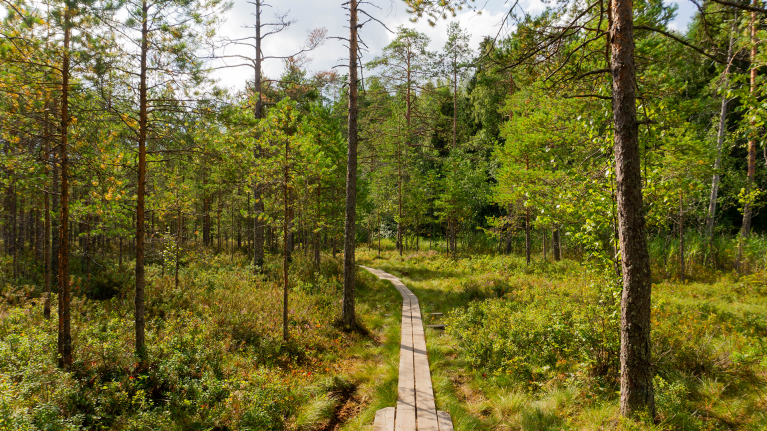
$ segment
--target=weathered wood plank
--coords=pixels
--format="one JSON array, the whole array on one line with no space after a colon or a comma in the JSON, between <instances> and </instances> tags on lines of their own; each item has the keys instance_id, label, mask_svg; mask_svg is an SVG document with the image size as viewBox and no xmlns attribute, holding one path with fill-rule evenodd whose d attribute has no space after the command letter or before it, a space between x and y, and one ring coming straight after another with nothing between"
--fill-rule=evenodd
<instances>
[{"instance_id":1,"label":"weathered wood plank","mask_svg":"<svg viewBox=\"0 0 767 431\"><path fill-rule=\"evenodd\" d=\"M395 414L396 410L395 407L390 407L381 409L376 412L373 428L373 431L394 431L395 427Z\"/></svg>"},{"instance_id":2,"label":"weathered wood plank","mask_svg":"<svg viewBox=\"0 0 767 431\"><path fill-rule=\"evenodd\" d=\"M416 401L414 371L413 342L412 311L411 302L408 296L403 294L403 302L401 332L400 362L399 367L397 412L395 420L395 430L400 431L416 431Z\"/></svg>"},{"instance_id":3,"label":"weathered wood plank","mask_svg":"<svg viewBox=\"0 0 767 431\"><path fill-rule=\"evenodd\" d=\"M390 274L370 268L365 268L382 279L389 280L400 293L403 299L402 315L400 361L398 388L398 398L394 420L394 429L398 431L453 431L451 416L445 412L437 412L434 397L429 367L427 350L425 341L424 328L418 298L396 277ZM379 421L377 412L376 424Z\"/></svg>"},{"instance_id":4,"label":"weathered wood plank","mask_svg":"<svg viewBox=\"0 0 767 431\"><path fill-rule=\"evenodd\" d=\"M439 431L454 431L453 424L451 416L448 412L442 411L438 411L437 415L439 423Z\"/></svg>"},{"instance_id":5,"label":"weathered wood plank","mask_svg":"<svg viewBox=\"0 0 767 431\"><path fill-rule=\"evenodd\" d=\"M396 409L395 431L416 431L417 427L416 416L416 411L414 406L404 403L398 401Z\"/></svg>"},{"instance_id":6,"label":"weathered wood plank","mask_svg":"<svg viewBox=\"0 0 767 431\"><path fill-rule=\"evenodd\" d=\"M439 431L435 402L433 392L426 346L422 322L420 316L420 310L413 313L412 322L413 330L414 364L416 396L416 412L419 431Z\"/></svg>"}]
</instances>

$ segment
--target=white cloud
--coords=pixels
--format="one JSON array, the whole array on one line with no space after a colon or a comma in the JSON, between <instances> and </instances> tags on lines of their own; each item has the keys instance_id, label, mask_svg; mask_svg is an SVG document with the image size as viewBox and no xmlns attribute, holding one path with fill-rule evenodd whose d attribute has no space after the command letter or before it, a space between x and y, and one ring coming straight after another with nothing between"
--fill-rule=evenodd
<instances>
[{"instance_id":1,"label":"white cloud","mask_svg":"<svg viewBox=\"0 0 767 431\"><path fill-rule=\"evenodd\" d=\"M263 48L265 55L288 55L301 48L310 29L321 27L328 29L328 36L348 37L348 17L341 4L346 0L273 0L274 7L265 9L263 16L266 22L270 22L274 12L289 12L289 18L297 22L284 32L271 36L266 40ZM511 2L499 0L486 0L481 14L466 11L462 12L455 18L438 22L435 27L430 27L425 19L415 23L410 22L412 16L406 12L406 6L402 0L373 0L381 9L365 6L366 10L394 31L400 25L412 27L432 38L430 48L438 52L445 43L448 22L457 20L471 35L472 48L476 49L480 41L486 36L495 36ZM221 35L233 38L253 35L253 30L242 27L247 25L253 26L255 7L245 0L234 0L234 6L225 16L226 22L220 30ZM311 71L328 70L337 65L347 65L348 51L341 40L328 39L324 45L309 55L313 60L309 67ZM366 43L369 51L365 55L365 60L371 60L395 37L376 22L369 22L360 31L361 40ZM218 70L215 74L224 86L242 90L247 79L252 79L252 71L248 68ZM684 0L666 0L680 4L678 16L671 25L675 29L685 30L695 9L692 3ZM520 5L525 12L533 15L544 10L545 6L542 0L521 0ZM264 63L264 73L270 77L277 77L282 73L283 65L280 60L272 60ZM229 50L228 53L238 53L252 58L253 54L251 50ZM338 72L345 73L342 66Z\"/></svg>"},{"instance_id":2,"label":"white cloud","mask_svg":"<svg viewBox=\"0 0 767 431\"><path fill-rule=\"evenodd\" d=\"M265 54L278 56L291 54L302 46L309 30L320 27L326 28L330 37L348 37L348 16L342 6L343 0L283 0L272 8L266 9L262 16L269 22L275 12L290 12L289 17L297 22L282 33L273 35L266 39L263 49ZM413 16L407 13L405 4L400 0L393 1L377 0L381 10L367 6L366 10L393 31L401 25L417 29L431 38L430 49L439 51L445 43L448 23L457 20L471 35L472 47L476 49L485 36L495 36L509 6L502 1L489 1L481 14L465 11L447 21L441 21L434 27L430 27L425 19L413 24L410 20ZM220 35L232 38L244 37L253 34L253 30L242 27L255 24L255 7L243 0L235 0L234 6L225 16L226 22L219 31ZM340 40L328 39L325 44L309 55L313 60L309 67L311 71L328 70L337 65L347 65L348 50ZM381 52L382 48L392 41L394 36L377 23L369 22L360 31L361 40L369 47L363 60L370 60ZM224 86L237 89L244 88L246 80L252 77L251 69L243 67L236 69L225 69L214 72ZM277 77L282 73L283 65L280 60L272 60L264 63L264 73L270 77ZM524 0L525 10L529 13L540 12L544 7L541 0ZM235 53L253 57L253 50L228 49L227 54ZM345 73L342 66L338 72Z\"/></svg>"}]
</instances>

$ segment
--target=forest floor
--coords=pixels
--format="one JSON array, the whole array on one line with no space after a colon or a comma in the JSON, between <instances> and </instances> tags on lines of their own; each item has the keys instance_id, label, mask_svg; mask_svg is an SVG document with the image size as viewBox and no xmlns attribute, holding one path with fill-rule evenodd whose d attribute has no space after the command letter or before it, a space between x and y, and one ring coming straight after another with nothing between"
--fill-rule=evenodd
<instances>
[{"instance_id":1,"label":"forest floor","mask_svg":"<svg viewBox=\"0 0 767 431\"><path fill-rule=\"evenodd\" d=\"M90 278L75 274L72 322L75 361L70 373L56 367L56 301L50 321L43 318L39 290L30 285L4 289L0 308L0 429L233 430L370 430L376 410L396 405L401 297L391 285L362 270L358 271L357 312L364 331L346 332L336 325L341 297L341 260L326 255L318 272L302 250L295 253L290 275L290 341L281 341L281 265L276 256L271 258L260 275L254 275L243 256L213 255L187 249L176 288L170 267L148 265L147 315L148 369L138 369L133 352L131 268L106 267ZM638 425L618 419L618 290L613 282L573 260L525 263L521 257L478 254L454 258L429 249L398 256L387 242L381 257L365 246L358 248L358 263L396 274L419 298L424 317L439 311L445 315L424 322L446 324L447 331L425 330L438 409L450 412L457 430L652 429L767 429L767 277L763 273L737 279L725 274L685 284L660 279L654 284L653 336L659 425Z\"/></svg>"},{"instance_id":2,"label":"forest floor","mask_svg":"<svg viewBox=\"0 0 767 431\"><path fill-rule=\"evenodd\" d=\"M77 275L73 278L72 325L74 363L69 373L56 367L56 294L51 320L44 319L40 291L29 285L5 289L0 307L0 430L64 430L87 429L141 430L359 430L372 423L376 410L396 403L401 295L388 284L361 270L357 291L357 312L364 331L348 332L336 325L341 297L341 259L325 258L318 272L303 252L296 252L291 270L289 342L281 341L282 290L281 261L270 257L261 275L254 275L244 256L210 255L200 250L187 250L181 270L179 287L175 286L171 268L148 265L147 320L148 369L140 369L133 353L133 312L131 268L108 267L88 278Z\"/></svg>"},{"instance_id":3,"label":"forest floor","mask_svg":"<svg viewBox=\"0 0 767 431\"><path fill-rule=\"evenodd\" d=\"M708 281L681 283L675 280L655 280L653 295L653 354L657 375L654 381L659 422L638 424L622 420L618 414L619 368L618 309L619 287L596 272L570 259L557 262L535 259L529 266L518 256L476 255L454 258L430 250L406 253L401 257L388 246L379 257L376 249L358 248L359 263L397 275L419 298L426 324L447 324L447 331L426 329L427 344L438 409L450 412L457 430L655 429L660 430L767 429L767 274L759 273L734 280L732 274L707 275Z\"/></svg>"}]
</instances>

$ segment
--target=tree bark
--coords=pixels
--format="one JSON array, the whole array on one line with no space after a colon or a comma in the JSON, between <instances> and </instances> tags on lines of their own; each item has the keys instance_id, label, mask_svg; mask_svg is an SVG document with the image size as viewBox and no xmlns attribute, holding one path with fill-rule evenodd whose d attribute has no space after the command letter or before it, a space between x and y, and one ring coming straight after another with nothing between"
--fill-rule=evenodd
<instances>
[{"instance_id":1,"label":"tree bark","mask_svg":"<svg viewBox=\"0 0 767 431\"><path fill-rule=\"evenodd\" d=\"M560 228L557 226L552 233L552 251L555 261L561 261L561 255L560 232Z\"/></svg>"},{"instance_id":2,"label":"tree bark","mask_svg":"<svg viewBox=\"0 0 767 431\"><path fill-rule=\"evenodd\" d=\"M680 190L679 203L679 241L680 239L679 250L680 280L683 284L685 281L685 275L686 271L685 262L685 249L684 226L684 218L683 199L683 195Z\"/></svg>"},{"instance_id":3,"label":"tree bark","mask_svg":"<svg viewBox=\"0 0 767 431\"><path fill-rule=\"evenodd\" d=\"M289 231L291 227L289 219L289 167L288 163L289 157L289 139L285 140L285 159L283 185L283 198L284 202L283 225L283 244L284 248L283 263L283 277L284 281L283 290L283 341L287 342L289 336L288 329L288 289L289 285L288 272L290 260L290 249L292 246L289 239L290 235Z\"/></svg>"},{"instance_id":4,"label":"tree bark","mask_svg":"<svg viewBox=\"0 0 767 431\"><path fill-rule=\"evenodd\" d=\"M655 407L652 380L653 376L650 337L651 297L651 278L644 217L640 158L638 140L638 125L636 117L636 78L634 61L633 6L632 0L612 0L610 8L610 23L609 32L613 94L614 146L617 187L617 204L623 285L621 301L621 351L620 355L621 373L620 409L622 416L633 417L644 412L655 417Z\"/></svg>"},{"instance_id":5,"label":"tree bark","mask_svg":"<svg viewBox=\"0 0 767 431\"><path fill-rule=\"evenodd\" d=\"M70 36L70 10L65 5L64 16L64 43L62 71L61 118L61 136L60 153L61 175L60 245L59 254L59 285L58 308L59 317L58 330L58 342L59 366L68 369L72 364L71 326L70 311L69 256L69 189L68 166L68 126L69 122L68 103L69 78L70 70L69 58Z\"/></svg>"},{"instance_id":6,"label":"tree bark","mask_svg":"<svg viewBox=\"0 0 767 431\"><path fill-rule=\"evenodd\" d=\"M51 274L52 270L51 253L51 228L50 205L50 184L46 184L44 197L44 218L43 241L44 277L45 294L44 309L44 317L50 320L51 308ZM45 131L43 159L46 175L46 183L47 183L50 177L51 171L50 162L51 164L50 125L48 115L49 109L47 97L45 107L45 123L44 125Z\"/></svg>"},{"instance_id":7,"label":"tree bark","mask_svg":"<svg viewBox=\"0 0 767 431\"><path fill-rule=\"evenodd\" d=\"M320 231L321 209L321 180L322 179L318 178L317 189L317 213L315 225L314 240L314 257L315 265L318 271L320 267Z\"/></svg>"},{"instance_id":8,"label":"tree bark","mask_svg":"<svg viewBox=\"0 0 767 431\"><path fill-rule=\"evenodd\" d=\"M142 4L142 31L140 69L140 85L139 92L140 102L139 125L139 140L138 144L139 156L137 192L136 229L136 253L135 274L136 278L134 303L135 307L135 350L143 365L146 358L145 333L145 301L144 297L145 279L144 257L145 253L145 205L146 183L146 149L148 118L147 81L147 59L149 46L148 37L148 2L144 0Z\"/></svg>"},{"instance_id":9,"label":"tree bark","mask_svg":"<svg viewBox=\"0 0 767 431\"><path fill-rule=\"evenodd\" d=\"M342 320L345 327L356 327L355 306L355 284L356 280L355 253L356 231L356 198L358 126L358 103L357 62L358 44L357 35L358 29L357 22L358 0L349 0L350 29L349 50L349 97L348 120L348 141L345 214L344 251L344 270L343 311Z\"/></svg>"},{"instance_id":10,"label":"tree bark","mask_svg":"<svg viewBox=\"0 0 767 431\"><path fill-rule=\"evenodd\" d=\"M260 271L264 262L264 223L263 214L265 209L262 197L262 193L263 187L256 177L253 184L253 188L254 204L253 209L254 213L253 238L253 263L255 271ZM261 44L261 12L262 0L255 0L256 10L256 24L255 28L256 32L255 45L256 54L254 83L255 101L254 116L256 120L260 120L263 115L262 94L261 69L262 65ZM262 150L257 141L254 147L254 157L256 160L262 156Z\"/></svg>"},{"instance_id":11,"label":"tree bark","mask_svg":"<svg viewBox=\"0 0 767 431\"><path fill-rule=\"evenodd\" d=\"M755 120L752 113L752 118L749 120L752 131L750 132L751 137L748 143L748 156L747 179L745 191L747 195L751 192L754 183L756 160L756 150L755 127ZM756 12L752 11L751 14L750 33L751 37L751 47L750 58L751 62L750 79L750 93L753 95L756 89L757 67L757 43L756 34L757 30L756 21ZM742 228L741 231L741 236L745 239L749 238L751 230L751 226L753 209L750 203L747 201L744 207ZM753 0L752 5L757 6L757 0Z\"/></svg>"},{"instance_id":12,"label":"tree bark","mask_svg":"<svg viewBox=\"0 0 767 431\"><path fill-rule=\"evenodd\" d=\"M726 120L728 101L726 91L723 91L720 113L717 146L717 154L714 165L714 174L712 180L712 185L709 204L706 228L707 237L712 238L716 213L719 183L721 178L719 171L721 168L722 154L726 125ZM733 23L730 31L730 35L727 58L727 65L724 72L723 87L728 87L728 78L729 68L732 56L734 27L736 22L733 18Z\"/></svg>"},{"instance_id":13,"label":"tree bark","mask_svg":"<svg viewBox=\"0 0 767 431\"><path fill-rule=\"evenodd\" d=\"M453 118L452 145L454 151L457 145L457 68L458 68L456 56L458 54L454 54L453 69Z\"/></svg>"}]
</instances>

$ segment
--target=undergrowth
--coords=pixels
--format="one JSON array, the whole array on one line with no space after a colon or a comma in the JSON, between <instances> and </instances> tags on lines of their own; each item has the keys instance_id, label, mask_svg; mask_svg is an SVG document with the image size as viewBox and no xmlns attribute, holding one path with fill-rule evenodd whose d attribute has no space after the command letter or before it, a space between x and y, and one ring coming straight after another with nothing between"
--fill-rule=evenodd
<instances>
[{"instance_id":1,"label":"undergrowth","mask_svg":"<svg viewBox=\"0 0 767 431\"><path fill-rule=\"evenodd\" d=\"M132 287L127 266L122 271L112 267L98 275L113 292L94 291L97 277L86 280L73 277L72 326L74 363L69 372L57 368L55 294L53 318L44 320L39 293L24 285L6 289L0 310L0 430L63 430L96 429L135 430L321 430L335 419L346 404L355 415L372 403L392 402L389 387L396 387L396 357L390 346L392 335L399 335L397 318L384 318L385 304L399 305L394 290L362 275L358 284L358 310L369 335L344 332L332 325L340 312L341 272L340 261L325 257L319 270L297 253L291 271L289 340L281 341L282 282L278 262L269 260L261 273L256 274L243 257L189 253L181 269L179 286L175 287L174 278L157 266L148 266L146 339L150 366L141 370L133 353ZM394 379L371 371L395 363Z\"/></svg>"},{"instance_id":2,"label":"undergrowth","mask_svg":"<svg viewBox=\"0 0 767 431\"><path fill-rule=\"evenodd\" d=\"M767 429L767 295L767 275L763 271L744 276L722 273L710 282L680 283L673 279L658 278L653 287L652 344L658 423L626 421L618 415L619 387L619 311L620 283L572 260L555 261L536 258L528 267L523 257L484 254L455 258L429 250L398 255L389 244L379 259L376 250L358 252L365 264L395 274L418 296L426 320L448 325L445 332L427 329L427 342L438 408L452 413L457 430L544 430L581 429L660 430ZM444 312L442 319L429 313Z\"/></svg>"}]
</instances>

